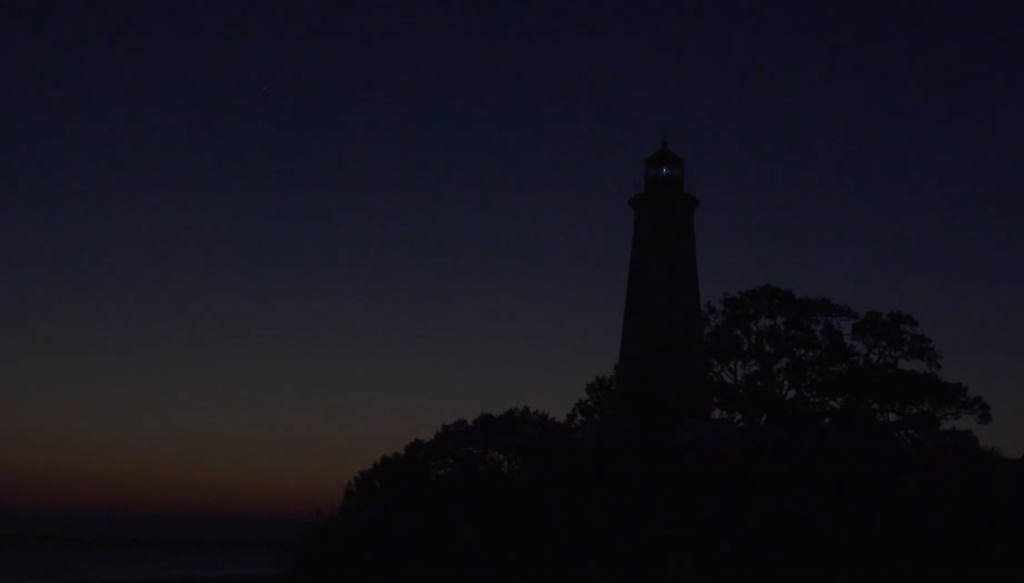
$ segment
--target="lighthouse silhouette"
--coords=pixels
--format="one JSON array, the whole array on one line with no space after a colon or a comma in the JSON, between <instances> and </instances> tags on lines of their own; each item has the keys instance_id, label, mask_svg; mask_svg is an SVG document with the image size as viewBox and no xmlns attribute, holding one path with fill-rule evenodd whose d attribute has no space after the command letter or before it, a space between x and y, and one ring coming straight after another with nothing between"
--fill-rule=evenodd
<instances>
[{"instance_id":1,"label":"lighthouse silhouette","mask_svg":"<svg viewBox=\"0 0 1024 583\"><path fill-rule=\"evenodd\" d=\"M704 322L700 296L696 254L694 215L700 201L685 190L684 160L669 149L667 142L662 142L661 149L646 158L644 188L628 201L634 212L634 224L627 290L617 371L620 413L634 421L645 423L669 422L709 417L710 408L704 381L703 334Z\"/></svg>"}]
</instances>

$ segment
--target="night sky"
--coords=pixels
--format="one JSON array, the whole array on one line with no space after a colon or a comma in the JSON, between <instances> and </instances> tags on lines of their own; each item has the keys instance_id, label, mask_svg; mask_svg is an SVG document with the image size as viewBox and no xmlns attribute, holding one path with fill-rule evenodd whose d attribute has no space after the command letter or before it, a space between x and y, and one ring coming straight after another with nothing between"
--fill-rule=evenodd
<instances>
[{"instance_id":1,"label":"night sky","mask_svg":"<svg viewBox=\"0 0 1024 583\"><path fill-rule=\"evenodd\" d=\"M611 371L617 355L632 225L627 200L642 178L642 162L665 139L686 158L689 187L703 202L696 221L702 293L706 300L767 282L831 297L860 309L903 309L915 314L946 356L946 378L966 382L991 403L996 422L979 431L983 441L1016 456L1024 452L1024 238L1021 234L1024 137L1024 9L1012 2L495 2L131 2L5 3L0 19L0 503L26 507L306 514L315 506L332 507L353 472L449 420L525 404L563 416L593 376Z\"/></svg>"}]
</instances>

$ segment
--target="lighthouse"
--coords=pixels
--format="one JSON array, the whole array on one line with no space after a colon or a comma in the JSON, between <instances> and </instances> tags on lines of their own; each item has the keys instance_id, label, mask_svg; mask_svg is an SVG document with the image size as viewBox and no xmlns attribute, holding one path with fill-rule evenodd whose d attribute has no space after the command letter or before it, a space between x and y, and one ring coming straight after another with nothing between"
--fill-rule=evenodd
<instances>
[{"instance_id":1,"label":"lighthouse","mask_svg":"<svg viewBox=\"0 0 1024 583\"><path fill-rule=\"evenodd\" d=\"M703 334L704 323L698 280L694 217L700 202L685 188L685 162L663 142L659 150L645 159L643 191L628 200L634 216L633 237L617 373L622 412L641 422L669 421L708 417L710 410L704 381Z\"/></svg>"}]
</instances>

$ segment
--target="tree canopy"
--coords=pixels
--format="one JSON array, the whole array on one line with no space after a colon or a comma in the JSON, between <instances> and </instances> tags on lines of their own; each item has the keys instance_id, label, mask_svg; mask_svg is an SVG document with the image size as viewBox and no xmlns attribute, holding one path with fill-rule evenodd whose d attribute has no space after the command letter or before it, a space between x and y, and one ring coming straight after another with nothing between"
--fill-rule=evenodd
<instances>
[{"instance_id":1,"label":"tree canopy","mask_svg":"<svg viewBox=\"0 0 1024 583\"><path fill-rule=\"evenodd\" d=\"M540 470L540 466L552 453L550 445L566 432L563 424L548 414L523 407L508 410L498 415L485 413L470 422L463 419L443 425L430 440L416 440L406 445L403 451L384 456L369 469L359 472L346 488L343 509L383 504L400 505L444 504L454 495L464 504L468 495L489 497L505 494Z\"/></svg>"},{"instance_id":2,"label":"tree canopy","mask_svg":"<svg viewBox=\"0 0 1024 583\"><path fill-rule=\"evenodd\" d=\"M964 420L983 425L991 421L990 407L980 396L972 395L966 385L941 378L941 354L913 316L901 311L857 313L850 307L826 298L803 297L777 286L765 285L735 294L729 294L706 306L705 347L709 373L704 381L714 400L713 418L742 427L800 426L820 424L883 431L908 445L939 444L977 446L972 433L954 426ZM614 374L598 377L585 388L585 397L576 403L567 419L572 425L598 422L615 406L616 378Z\"/></svg>"},{"instance_id":3,"label":"tree canopy","mask_svg":"<svg viewBox=\"0 0 1024 583\"><path fill-rule=\"evenodd\" d=\"M868 556L901 562L914 551L926 556L964 543L941 532L950 508L1020 508L1017 484L1024 483L1020 463L982 466L999 456L986 455L963 422L989 423L990 406L962 384L941 378L941 354L913 317L901 311L859 313L830 299L803 297L777 286L764 286L724 296L706 307L705 349L707 377L693 380L713 396L713 416L694 424L681 421L677 433L634 431L615 411L629 395L619 388L616 373L595 377L564 421L525 407L443 425L430 440L416 440L356 475L347 487L337 516L318 525L301 548L300 566L331 581L340 571L364 581L440 575L448 579L631 579L641 556L672 573L695 573L702 568L785 560L797 565L809 554L850 563ZM918 518L906 523L893 518L884 527L900 533L899 544L879 545L878 525L862 516L897 516L901 509ZM999 519L988 525L963 523L974 531L1007 527L1014 515L978 514ZM529 560L546 561L554 570L539 572ZM823 530L823 523L843 524L842 532Z\"/></svg>"}]
</instances>

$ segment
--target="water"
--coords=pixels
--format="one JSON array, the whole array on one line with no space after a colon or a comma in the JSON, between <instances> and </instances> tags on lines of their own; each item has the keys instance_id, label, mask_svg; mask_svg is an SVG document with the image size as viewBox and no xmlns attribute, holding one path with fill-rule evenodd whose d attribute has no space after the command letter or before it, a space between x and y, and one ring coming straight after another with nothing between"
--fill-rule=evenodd
<instances>
[{"instance_id":1,"label":"water","mask_svg":"<svg viewBox=\"0 0 1024 583\"><path fill-rule=\"evenodd\" d=\"M286 570L286 547L231 547L220 545L191 545L156 543L113 544L82 541L69 541L9 540L0 542L0 581L7 583L60 583L98 581L150 581L192 577L261 576L281 574Z\"/></svg>"},{"instance_id":2,"label":"water","mask_svg":"<svg viewBox=\"0 0 1024 583\"><path fill-rule=\"evenodd\" d=\"M288 552L307 523L290 519L186 517L178 516L91 514L58 514L0 513L0 583L74 583L96 581L150 581L182 578L264 576L279 575L287 569Z\"/></svg>"}]
</instances>

